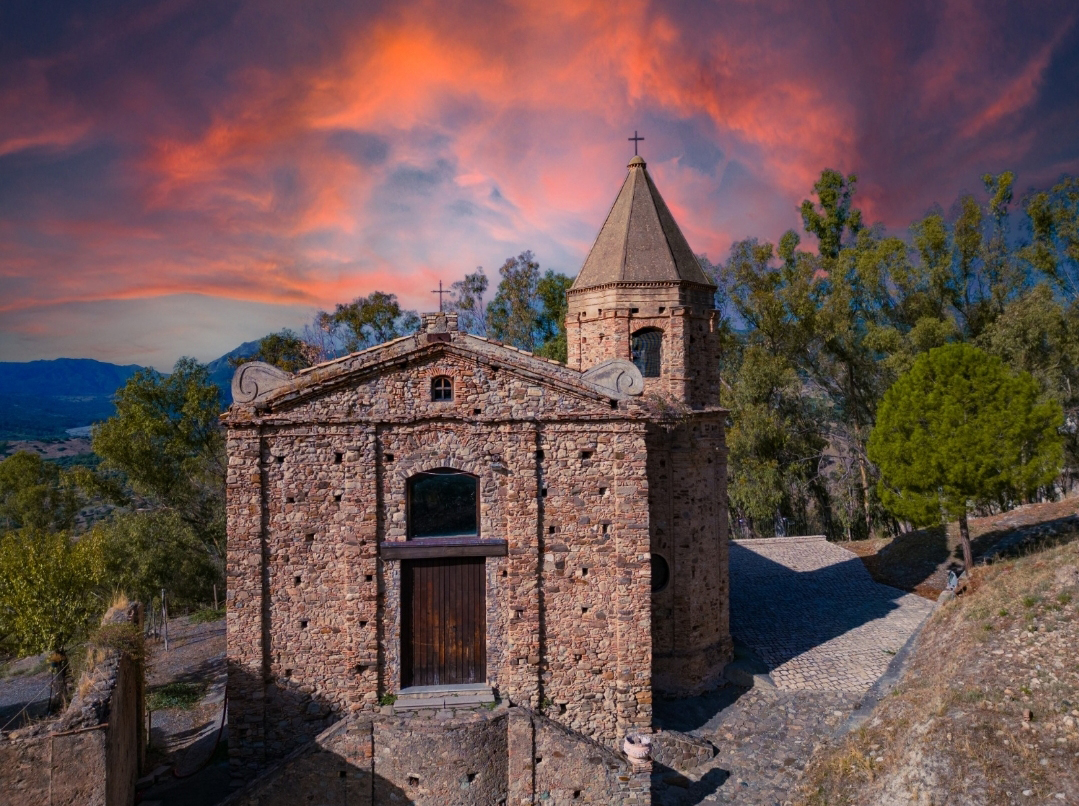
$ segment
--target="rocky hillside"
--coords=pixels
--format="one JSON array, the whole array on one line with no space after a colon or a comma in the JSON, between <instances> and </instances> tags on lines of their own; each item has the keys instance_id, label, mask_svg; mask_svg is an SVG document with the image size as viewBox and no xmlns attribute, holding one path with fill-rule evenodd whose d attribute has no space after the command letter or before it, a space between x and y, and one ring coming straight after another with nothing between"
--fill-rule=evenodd
<instances>
[{"instance_id":1,"label":"rocky hillside","mask_svg":"<svg viewBox=\"0 0 1079 806\"><path fill-rule=\"evenodd\" d=\"M1067 543L977 569L970 586L936 612L925 627L900 686L878 706L859 729L817 751L809 765L799 804L884 804L944 804L1079 803L1079 543L1071 534Z\"/></svg>"}]
</instances>

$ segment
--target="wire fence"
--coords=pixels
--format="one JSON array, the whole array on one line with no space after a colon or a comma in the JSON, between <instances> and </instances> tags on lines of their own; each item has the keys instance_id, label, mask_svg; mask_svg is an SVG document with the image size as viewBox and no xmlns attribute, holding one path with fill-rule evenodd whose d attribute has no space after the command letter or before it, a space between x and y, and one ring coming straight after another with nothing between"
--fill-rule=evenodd
<instances>
[{"instance_id":1,"label":"wire fence","mask_svg":"<svg viewBox=\"0 0 1079 806\"><path fill-rule=\"evenodd\" d=\"M10 726L14 724L24 716L28 714L30 707L40 702L40 695L48 691L48 702L52 704L54 687L58 679L62 681L65 672L61 670L51 674L48 682L37 690L28 700L19 711L2 726L0 726L0 733L7 731Z\"/></svg>"}]
</instances>

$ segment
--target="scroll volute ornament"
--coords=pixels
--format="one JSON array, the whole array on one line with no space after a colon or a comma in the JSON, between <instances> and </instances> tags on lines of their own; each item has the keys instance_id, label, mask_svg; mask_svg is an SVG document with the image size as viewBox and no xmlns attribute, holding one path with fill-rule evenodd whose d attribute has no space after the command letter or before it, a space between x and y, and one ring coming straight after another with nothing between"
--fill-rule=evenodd
<instances>
[{"instance_id":1,"label":"scroll volute ornament","mask_svg":"<svg viewBox=\"0 0 1079 806\"><path fill-rule=\"evenodd\" d=\"M272 365L262 362L249 362L238 367L232 378L231 389L233 401L240 404L250 404L278 389L289 384L294 376Z\"/></svg>"},{"instance_id":2,"label":"scroll volute ornament","mask_svg":"<svg viewBox=\"0 0 1079 806\"><path fill-rule=\"evenodd\" d=\"M638 396L644 392L644 379L639 369L630 361L623 359L610 359L595 366L583 373L582 378L595 385L614 393L619 397Z\"/></svg>"}]
</instances>

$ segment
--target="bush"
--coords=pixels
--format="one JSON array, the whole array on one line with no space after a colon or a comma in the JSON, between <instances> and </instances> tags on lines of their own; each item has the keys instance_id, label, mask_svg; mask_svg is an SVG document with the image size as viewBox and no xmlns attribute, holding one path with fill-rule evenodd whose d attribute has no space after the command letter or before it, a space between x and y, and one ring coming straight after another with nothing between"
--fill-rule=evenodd
<instances>
[{"instance_id":1,"label":"bush","mask_svg":"<svg viewBox=\"0 0 1079 806\"><path fill-rule=\"evenodd\" d=\"M163 588L167 589L171 610L200 606L211 600L213 583L221 583L220 569L192 528L174 512L158 511L146 513L126 513L94 528L103 540L108 578L113 587L142 602L151 602Z\"/></svg>"},{"instance_id":2,"label":"bush","mask_svg":"<svg viewBox=\"0 0 1079 806\"><path fill-rule=\"evenodd\" d=\"M225 618L226 614L225 607L215 609L211 607L199 609L192 614L190 618L191 622L196 624L201 623L207 623L217 621Z\"/></svg>"}]
</instances>

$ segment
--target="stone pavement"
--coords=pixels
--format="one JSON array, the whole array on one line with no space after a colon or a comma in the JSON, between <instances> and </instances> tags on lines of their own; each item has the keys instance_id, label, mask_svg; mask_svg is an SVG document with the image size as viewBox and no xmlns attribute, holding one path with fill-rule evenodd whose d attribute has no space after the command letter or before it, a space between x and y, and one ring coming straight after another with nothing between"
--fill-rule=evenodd
<instances>
[{"instance_id":1,"label":"stone pavement","mask_svg":"<svg viewBox=\"0 0 1079 806\"><path fill-rule=\"evenodd\" d=\"M765 663L776 686L747 689L730 685L690 700L656 701L655 714L658 726L688 733L711 741L719 750L712 761L685 775L661 768L653 775L654 803L664 806L723 803L776 806L789 803L813 750L824 738L844 732L869 689L932 610L932 602L873 582L858 557L816 536L731 542L731 629L736 642Z\"/></svg>"},{"instance_id":2,"label":"stone pavement","mask_svg":"<svg viewBox=\"0 0 1079 806\"><path fill-rule=\"evenodd\" d=\"M819 536L736 541L731 543L731 630L734 637L754 652L767 666L778 690L864 693L883 673L892 658L933 609L933 602L874 582L857 556Z\"/></svg>"}]
</instances>

